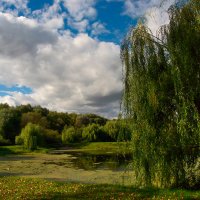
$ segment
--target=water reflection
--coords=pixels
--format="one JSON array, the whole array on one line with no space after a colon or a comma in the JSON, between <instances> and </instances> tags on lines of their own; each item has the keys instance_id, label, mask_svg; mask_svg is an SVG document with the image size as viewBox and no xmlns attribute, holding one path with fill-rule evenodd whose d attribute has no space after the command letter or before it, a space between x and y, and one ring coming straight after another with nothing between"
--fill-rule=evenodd
<instances>
[{"instance_id":1,"label":"water reflection","mask_svg":"<svg viewBox=\"0 0 200 200\"><path fill-rule=\"evenodd\" d=\"M130 163L132 159L132 158L131 154L115 154L111 153L103 154L97 154L82 152L65 152L65 154L68 154L68 159L69 157L68 164L69 165L76 169L91 170L103 170L101 169L107 170L105 169L116 171L124 171Z\"/></svg>"}]
</instances>

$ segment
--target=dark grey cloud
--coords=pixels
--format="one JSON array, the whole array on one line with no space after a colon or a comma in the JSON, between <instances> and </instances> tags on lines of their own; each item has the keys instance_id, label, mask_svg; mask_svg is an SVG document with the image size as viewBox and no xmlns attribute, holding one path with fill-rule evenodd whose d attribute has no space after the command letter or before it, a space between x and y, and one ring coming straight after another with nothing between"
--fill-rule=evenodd
<instances>
[{"instance_id":1,"label":"dark grey cloud","mask_svg":"<svg viewBox=\"0 0 200 200\"><path fill-rule=\"evenodd\" d=\"M110 94L103 96L91 96L87 97L87 101L90 102L86 105L97 107L105 107L103 106L115 103L119 103L121 98L122 92L120 91L114 91L116 92L111 92Z\"/></svg>"},{"instance_id":2,"label":"dark grey cloud","mask_svg":"<svg viewBox=\"0 0 200 200\"><path fill-rule=\"evenodd\" d=\"M44 27L27 25L23 23L17 22L13 19L14 20L8 20L10 19L2 15L0 15L0 42L1 46L0 50L0 54L13 57L20 56L28 53L34 56L37 50L38 45L47 44L54 44L57 40L57 38L55 34L49 31L44 30L43 28Z\"/></svg>"}]
</instances>

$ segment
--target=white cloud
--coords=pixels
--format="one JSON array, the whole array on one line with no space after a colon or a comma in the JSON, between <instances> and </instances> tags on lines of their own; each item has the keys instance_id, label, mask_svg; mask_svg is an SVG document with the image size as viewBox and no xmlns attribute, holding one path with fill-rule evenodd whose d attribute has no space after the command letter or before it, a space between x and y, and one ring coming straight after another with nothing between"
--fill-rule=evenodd
<instances>
[{"instance_id":1,"label":"white cloud","mask_svg":"<svg viewBox=\"0 0 200 200\"><path fill-rule=\"evenodd\" d=\"M126 0L124 4L125 9L124 14L129 16L133 18L134 19L138 18L143 17L146 19L146 23L148 27L152 30L153 34L156 34L157 29L162 25L167 24L169 21L169 17L167 11L170 6L176 2L176 0Z\"/></svg>"},{"instance_id":2,"label":"white cloud","mask_svg":"<svg viewBox=\"0 0 200 200\"><path fill-rule=\"evenodd\" d=\"M167 11L168 11L169 7L175 3L175 0L167 0L169 1L164 1L160 7L156 6L148 9L145 15L146 20L146 24L151 30L154 35L156 35L159 28L161 26L169 23L169 15Z\"/></svg>"},{"instance_id":3,"label":"white cloud","mask_svg":"<svg viewBox=\"0 0 200 200\"><path fill-rule=\"evenodd\" d=\"M108 33L110 32L106 29L105 25L99 22L96 22L92 24L92 26L91 31L92 29L91 34L94 35L99 35L103 33Z\"/></svg>"},{"instance_id":4,"label":"white cloud","mask_svg":"<svg viewBox=\"0 0 200 200\"><path fill-rule=\"evenodd\" d=\"M20 13L24 15L26 17L21 17L21 20L23 20L29 21L27 25L31 25L30 24L30 19L33 23L34 21L40 24L46 28L48 29L52 29L56 30L64 27L64 19L66 18L66 14L60 12L61 10L60 4L62 0L54 0L53 5L50 5L46 4L42 9L31 11L27 6L29 0L1 0L0 3L0 12L2 12L5 14L11 14L14 18L14 16L17 17Z\"/></svg>"},{"instance_id":5,"label":"white cloud","mask_svg":"<svg viewBox=\"0 0 200 200\"><path fill-rule=\"evenodd\" d=\"M67 21L68 21L68 25L72 27L80 32L84 32L88 29L90 28L90 22L94 20L95 20L96 16L97 16L97 12L94 6L95 6L96 0L63 0L63 3L68 12Z\"/></svg>"},{"instance_id":6,"label":"white cloud","mask_svg":"<svg viewBox=\"0 0 200 200\"><path fill-rule=\"evenodd\" d=\"M91 29L90 23L95 20L96 16L97 16L97 12L94 6L95 6L96 0L54 0L54 1L53 5L47 5L42 9L33 11L33 12L28 15L28 17L33 19L47 28L56 30L58 29L62 29L64 26L64 21L66 20L69 27L70 27L76 30L81 33ZM66 12L64 12L61 5L65 6Z\"/></svg>"},{"instance_id":7,"label":"white cloud","mask_svg":"<svg viewBox=\"0 0 200 200\"><path fill-rule=\"evenodd\" d=\"M89 26L89 21L86 19L84 19L80 21L76 21L69 17L68 20L68 24L71 28L72 27L80 32L85 32L88 28L89 30L90 24Z\"/></svg>"},{"instance_id":8,"label":"white cloud","mask_svg":"<svg viewBox=\"0 0 200 200\"><path fill-rule=\"evenodd\" d=\"M96 9L94 8L95 0L63 0L64 4L64 5L67 9L71 17L76 21L80 21L85 18L93 19L95 18L97 13L96 14Z\"/></svg>"},{"instance_id":9,"label":"white cloud","mask_svg":"<svg viewBox=\"0 0 200 200\"><path fill-rule=\"evenodd\" d=\"M29 12L29 8L28 10L27 5L29 0L1 0L0 3L0 11L4 11L14 14L18 15L17 14L20 12L28 13ZM10 6L12 6L15 8L10 9Z\"/></svg>"},{"instance_id":10,"label":"white cloud","mask_svg":"<svg viewBox=\"0 0 200 200\"><path fill-rule=\"evenodd\" d=\"M161 1L159 0L126 0L124 3L125 9L124 14L128 15L133 18L135 18L143 16L149 8L159 5Z\"/></svg>"},{"instance_id":11,"label":"white cloud","mask_svg":"<svg viewBox=\"0 0 200 200\"><path fill-rule=\"evenodd\" d=\"M16 106L16 104L15 99L11 96L5 96L1 97L0 95L0 102L2 103L6 103L10 105L11 106Z\"/></svg>"},{"instance_id":12,"label":"white cloud","mask_svg":"<svg viewBox=\"0 0 200 200\"><path fill-rule=\"evenodd\" d=\"M60 34L46 28L46 23L43 24L34 19L31 19L15 17L10 14L4 14L0 13L0 72L0 83L8 85L13 85L17 84L26 86L32 88L33 94L24 94L17 92L10 93L11 96L0 97L0 102L7 102L12 105L25 103L38 104L52 109L69 111L84 112L92 112L112 116L116 116L119 109L120 92L122 88L121 81L121 64L119 55L120 51L120 47L112 43L102 42L96 40L83 33L73 37L69 31L64 31Z\"/></svg>"},{"instance_id":13,"label":"white cloud","mask_svg":"<svg viewBox=\"0 0 200 200\"><path fill-rule=\"evenodd\" d=\"M47 6L40 10L36 10L32 12L29 16L29 17L34 19L38 21L37 22L41 24L47 28L49 29L53 29L57 30L58 29L63 28L64 24L64 19L66 18L66 14L65 14L59 11L61 11L60 2L60 0L54 0L54 1L53 5Z\"/></svg>"}]
</instances>

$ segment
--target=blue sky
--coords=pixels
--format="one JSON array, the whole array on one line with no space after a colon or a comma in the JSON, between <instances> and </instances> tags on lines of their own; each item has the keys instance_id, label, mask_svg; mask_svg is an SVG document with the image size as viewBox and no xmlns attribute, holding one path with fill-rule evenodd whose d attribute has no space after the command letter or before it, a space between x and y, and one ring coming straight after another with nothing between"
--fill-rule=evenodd
<instances>
[{"instance_id":1,"label":"blue sky","mask_svg":"<svg viewBox=\"0 0 200 200\"><path fill-rule=\"evenodd\" d=\"M123 13L124 11L124 2L122 1L112 1L108 2L107 0L97 0L99 1L95 1L94 5L97 13L95 18L90 21L91 24L96 21L100 22L105 28L107 31L103 32L96 37L100 40L111 42L116 42L114 43L120 44L121 41L131 26L135 26L137 23L137 18L134 19L127 15ZM44 8L44 6L52 6L54 2L54 0L30 0L28 4L28 8L29 7L31 11L33 11ZM69 29L76 35L79 31L75 28L67 24L67 20L66 19L64 29ZM59 5L61 5L61 12L70 14L65 6L63 6L63 2ZM93 37L95 36L90 32L92 31L88 29L86 32Z\"/></svg>"},{"instance_id":2,"label":"blue sky","mask_svg":"<svg viewBox=\"0 0 200 200\"><path fill-rule=\"evenodd\" d=\"M168 23L168 16L166 12L167 8L176 0L167 0L161 5L159 0L79 0L0 0L0 68L1 72L0 77L0 103L7 103L14 106L16 105L29 103L33 105L40 105L56 111L87 113L91 112L109 117L116 117L119 112L121 94L123 86L122 81L122 65L120 59L120 44L130 27L136 25L139 18L144 16L146 23L155 35L158 26Z\"/></svg>"}]
</instances>

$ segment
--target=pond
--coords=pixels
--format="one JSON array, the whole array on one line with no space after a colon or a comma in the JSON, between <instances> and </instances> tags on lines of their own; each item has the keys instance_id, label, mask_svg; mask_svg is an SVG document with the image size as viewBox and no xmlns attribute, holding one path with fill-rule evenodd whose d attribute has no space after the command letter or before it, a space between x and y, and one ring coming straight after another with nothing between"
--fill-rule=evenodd
<instances>
[{"instance_id":1,"label":"pond","mask_svg":"<svg viewBox=\"0 0 200 200\"><path fill-rule=\"evenodd\" d=\"M131 154L120 154L108 152L109 153L100 153L98 152L97 154L90 152L67 151L66 151L56 151L51 153L55 155L58 154L68 155L66 165L70 166L76 169L91 170L107 170L120 171L124 171L128 169L129 165L131 165L131 162L132 158Z\"/></svg>"},{"instance_id":2,"label":"pond","mask_svg":"<svg viewBox=\"0 0 200 200\"><path fill-rule=\"evenodd\" d=\"M39 154L11 155L0 158L0 176L15 176L30 177L43 178L53 180L71 182L93 183L114 184L120 184L127 185L131 184L133 176L132 172L130 169L131 159L131 155L116 154L112 153L90 152L68 151L55 151L48 154Z\"/></svg>"}]
</instances>

